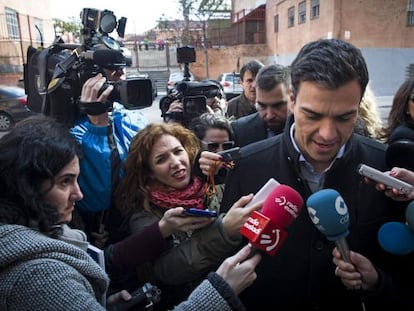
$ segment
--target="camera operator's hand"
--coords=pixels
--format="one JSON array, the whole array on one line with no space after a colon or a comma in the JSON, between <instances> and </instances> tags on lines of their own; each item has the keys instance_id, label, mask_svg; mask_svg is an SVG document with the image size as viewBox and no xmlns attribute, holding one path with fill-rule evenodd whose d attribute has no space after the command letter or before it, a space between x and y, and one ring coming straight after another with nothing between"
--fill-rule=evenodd
<instances>
[{"instance_id":1,"label":"camera operator's hand","mask_svg":"<svg viewBox=\"0 0 414 311\"><path fill-rule=\"evenodd\" d=\"M178 100L174 100L170 105L168 110L167 113L176 112L183 112L183 106L182 102L181 102Z\"/></svg>"},{"instance_id":2,"label":"camera operator's hand","mask_svg":"<svg viewBox=\"0 0 414 311\"><path fill-rule=\"evenodd\" d=\"M207 99L207 110L208 112L225 116L227 112L227 101L223 98L220 99L220 98L216 96L216 97Z\"/></svg>"},{"instance_id":3,"label":"camera operator's hand","mask_svg":"<svg viewBox=\"0 0 414 311\"><path fill-rule=\"evenodd\" d=\"M180 122L180 120L174 118L174 113L183 113L183 106L182 102L178 100L173 100L175 101L171 102L165 114L166 116L164 120L168 123L171 122Z\"/></svg>"},{"instance_id":4,"label":"camera operator's hand","mask_svg":"<svg viewBox=\"0 0 414 311\"><path fill-rule=\"evenodd\" d=\"M80 101L85 103L89 103L100 102L105 103L113 89L113 85L110 85L104 90L100 96L98 96L99 91L102 87L105 82L106 82L106 78L100 73L93 77L88 79L84 84L82 88L81 96ZM97 115L87 115L91 123L98 126L107 126L109 122L108 112L104 112L103 114Z\"/></svg>"}]
</instances>

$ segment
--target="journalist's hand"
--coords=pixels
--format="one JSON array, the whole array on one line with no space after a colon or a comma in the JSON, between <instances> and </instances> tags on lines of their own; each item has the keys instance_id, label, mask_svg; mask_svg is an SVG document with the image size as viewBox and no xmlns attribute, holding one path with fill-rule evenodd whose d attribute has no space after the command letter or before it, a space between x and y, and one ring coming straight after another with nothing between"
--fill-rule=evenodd
<instances>
[{"instance_id":1,"label":"journalist's hand","mask_svg":"<svg viewBox=\"0 0 414 311\"><path fill-rule=\"evenodd\" d=\"M217 174L222 165L222 161L219 166L215 164L219 162L220 162L222 158L219 154L207 151L204 151L200 153L199 164L200 169L204 175L208 176L209 174L213 173L214 175Z\"/></svg>"},{"instance_id":2,"label":"journalist's hand","mask_svg":"<svg viewBox=\"0 0 414 311\"><path fill-rule=\"evenodd\" d=\"M182 232L186 232L192 230L198 229L206 226L214 222L214 218L206 217L199 217L184 215L184 207L176 207L166 211L163 216L159 222L159 226L161 234L165 238L171 235L172 233L181 231Z\"/></svg>"},{"instance_id":3,"label":"journalist's hand","mask_svg":"<svg viewBox=\"0 0 414 311\"><path fill-rule=\"evenodd\" d=\"M119 309L118 306L118 304L130 301L132 297L130 293L126 290L123 290L121 291L111 295L107 298L107 310L112 311L110 310L115 310Z\"/></svg>"},{"instance_id":4,"label":"journalist's hand","mask_svg":"<svg viewBox=\"0 0 414 311\"><path fill-rule=\"evenodd\" d=\"M356 252L350 251L350 257L351 263L347 262L342 259L341 254L337 248L335 247L332 253L333 257L333 263L337 266L335 270L335 275L340 278L342 282L347 288L352 289L362 289L364 290L373 289L377 286L379 279L378 273L374 266L369 259L362 255Z\"/></svg>"},{"instance_id":5,"label":"journalist's hand","mask_svg":"<svg viewBox=\"0 0 414 311\"><path fill-rule=\"evenodd\" d=\"M414 199L414 189L411 193L407 194L401 194L397 189L385 189L385 185L380 184L382 185L377 184L376 187L379 190L385 190L385 195L397 201L409 201L413 199ZM393 167L390 172L389 171L390 176L397 178L408 183L412 185L414 185L414 172L411 171L404 168L394 167Z\"/></svg>"},{"instance_id":6,"label":"journalist's hand","mask_svg":"<svg viewBox=\"0 0 414 311\"><path fill-rule=\"evenodd\" d=\"M255 269L257 265L260 261L262 257L258 252L250 258L248 258L251 252L251 247L248 245L246 245L237 253L233 256L229 257L221 264L216 273L220 275L229 285L232 288L236 295L239 295L244 289L248 287L256 280L257 276Z\"/></svg>"},{"instance_id":7,"label":"journalist's hand","mask_svg":"<svg viewBox=\"0 0 414 311\"><path fill-rule=\"evenodd\" d=\"M230 237L236 236L240 235L239 230L247 220L250 215L253 211L258 210L262 207L263 201L258 202L246 208L247 207L243 207L252 200L254 194L249 194L249 195L241 197L229 210L225 216L223 217L222 222L223 228Z\"/></svg>"}]
</instances>

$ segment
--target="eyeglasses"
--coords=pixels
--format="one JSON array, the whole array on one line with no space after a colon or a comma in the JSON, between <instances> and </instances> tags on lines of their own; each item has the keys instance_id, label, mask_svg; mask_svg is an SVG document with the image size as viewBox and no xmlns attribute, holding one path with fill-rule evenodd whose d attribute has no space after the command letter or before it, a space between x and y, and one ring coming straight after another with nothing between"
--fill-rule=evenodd
<instances>
[{"instance_id":1,"label":"eyeglasses","mask_svg":"<svg viewBox=\"0 0 414 311\"><path fill-rule=\"evenodd\" d=\"M409 100L414 101L414 93L412 93L409 98Z\"/></svg>"},{"instance_id":2,"label":"eyeglasses","mask_svg":"<svg viewBox=\"0 0 414 311\"><path fill-rule=\"evenodd\" d=\"M223 149L223 150L227 150L233 147L234 145L234 141L227 141L222 143L214 142L210 142L202 141L202 144L206 146L208 151L213 152L217 152L217 151L221 145Z\"/></svg>"}]
</instances>

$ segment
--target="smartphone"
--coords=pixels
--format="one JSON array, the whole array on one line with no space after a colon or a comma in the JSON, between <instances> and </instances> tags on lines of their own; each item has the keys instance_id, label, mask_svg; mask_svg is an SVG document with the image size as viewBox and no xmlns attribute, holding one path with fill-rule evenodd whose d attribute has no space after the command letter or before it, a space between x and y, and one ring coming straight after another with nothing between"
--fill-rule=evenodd
<instances>
[{"instance_id":1,"label":"smartphone","mask_svg":"<svg viewBox=\"0 0 414 311\"><path fill-rule=\"evenodd\" d=\"M230 149L229 149L218 152L216 153L222 156L224 162L228 162L232 161L237 160L240 158L240 151L239 153L240 147L235 147Z\"/></svg>"},{"instance_id":2,"label":"smartphone","mask_svg":"<svg viewBox=\"0 0 414 311\"><path fill-rule=\"evenodd\" d=\"M390 188L398 189L401 193L405 194L409 194L413 190L413 186L403 181L393 177L387 174L369 166L364 164L359 164L357 169L358 173L371 179L377 182L385 185Z\"/></svg>"},{"instance_id":3,"label":"smartphone","mask_svg":"<svg viewBox=\"0 0 414 311\"><path fill-rule=\"evenodd\" d=\"M185 215L203 217L216 217L218 216L216 211L209 210L205 210L194 208L189 208L184 211L184 213Z\"/></svg>"}]
</instances>

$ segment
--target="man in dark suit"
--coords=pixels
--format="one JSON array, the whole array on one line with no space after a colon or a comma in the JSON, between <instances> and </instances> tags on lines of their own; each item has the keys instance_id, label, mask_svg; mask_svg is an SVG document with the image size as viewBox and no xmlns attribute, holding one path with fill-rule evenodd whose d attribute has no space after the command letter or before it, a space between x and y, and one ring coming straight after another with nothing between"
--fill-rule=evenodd
<instances>
[{"instance_id":1,"label":"man in dark suit","mask_svg":"<svg viewBox=\"0 0 414 311\"><path fill-rule=\"evenodd\" d=\"M386 197L372 185L364 183L357 171L358 164L363 163L385 171L389 169L386 164L386 146L380 142L354 133L355 124L358 118L358 109L369 80L367 66L360 50L349 43L336 39L323 39L305 44L291 64L291 82L288 118L285 129L280 135L242 147L235 167L228 173L220 212L226 212L240 196L250 193L255 193L271 178L296 190L305 202L314 193L323 189L334 189L340 193L342 198L336 197L334 204L326 204L327 209L344 216L341 221L349 221L349 233L346 238L350 251L341 253L333 241L319 232L321 225L310 206L310 215L304 206L295 221L286 229L287 237L274 256L263 256L261 263L257 266L257 279L253 285L245 290L240 297L247 310L307 310L332 311L367 310L414 310L414 281L414 253L396 256L383 250L378 240L378 231L384 223L392 221L405 222L405 205ZM340 228L339 221L334 220L330 225ZM348 213L344 214L342 202L346 202ZM297 210L294 203L285 212ZM283 230L275 221L274 231Z\"/></svg>"},{"instance_id":2,"label":"man in dark suit","mask_svg":"<svg viewBox=\"0 0 414 311\"><path fill-rule=\"evenodd\" d=\"M235 145L241 147L251 143L271 137L282 132L287 118L287 106L289 98L288 91L290 80L288 68L281 65L269 65L260 69L256 77L256 104L257 112L253 114L245 116L231 122L234 133L234 137Z\"/></svg>"}]
</instances>

